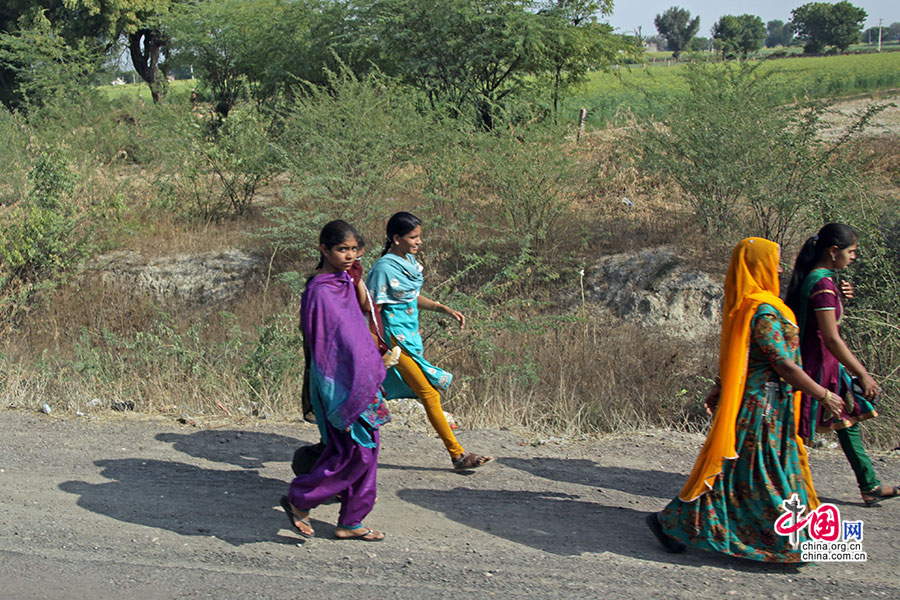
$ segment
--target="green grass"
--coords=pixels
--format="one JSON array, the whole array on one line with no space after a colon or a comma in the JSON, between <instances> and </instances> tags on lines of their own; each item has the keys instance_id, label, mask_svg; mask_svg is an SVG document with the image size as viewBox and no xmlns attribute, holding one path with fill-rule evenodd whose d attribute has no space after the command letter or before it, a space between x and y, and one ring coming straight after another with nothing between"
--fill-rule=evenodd
<instances>
[{"instance_id":1,"label":"green grass","mask_svg":"<svg viewBox=\"0 0 900 600\"><path fill-rule=\"evenodd\" d=\"M803 45L795 45L793 46L779 46L771 48L764 47L751 56L753 58L766 58L774 54L784 54L790 56L799 56L803 54ZM858 53L878 53L878 42L870 44L864 43L851 45L847 50L847 54ZM643 55L650 62L664 61L672 58L672 51L658 51L656 52L647 52ZM882 41L882 52L900 51L900 41Z\"/></svg>"},{"instance_id":2,"label":"green grass","mask_svg":"<svg viewBox=\"0 0 900 600\"><path fill-rule=\"evenodd\" d=\"M108 85L98 86L98 89L105 93L110 100L117 100L121 98L142 98L146 103L152 100L148 84L142 83L115 85ZM200 82L196 80L191 80L178 80L169 82L169 94L180 94L187 93Z\"/></svg>"},{"instance_id":3,"label":"green grass","mask_svg":"<svg viewBox=\"0 0 900 600\"><path fill-rule=\"evenodd\" d=\"M822 98L842 96L900 87L900 51L883 53L809 57L793 57L765 62L761 68L763 72L773 71L772 76L783 83L783 101L787 103L804 96ZM613 122L625 114L633 113L644 116L651 114L660 115L668 98L686 93L686 84L681 74L685 68L685 64L659 64L624 68L611 72L594 72L584 86L563 104L563 115L576 115L581 106L587 108L589 123L598 126Z\"/></svg>"}]
</instances>

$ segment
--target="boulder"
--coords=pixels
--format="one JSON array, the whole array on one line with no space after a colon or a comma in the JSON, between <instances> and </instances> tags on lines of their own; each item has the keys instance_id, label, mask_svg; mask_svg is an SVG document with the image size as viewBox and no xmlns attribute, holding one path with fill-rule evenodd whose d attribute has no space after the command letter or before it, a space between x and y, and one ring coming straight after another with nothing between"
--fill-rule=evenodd
<instances>
[{"instance_id":1,"label":"boulder","mask_svg":"<svg viewBox=\"0 0 900 600\"><path fill-rule=\"evenodd\" d=\"M661 326L673 335L692 339L718 332L720 327L723 285L705 273L689 269L672 248L664 246L602 257L592 268L585 269L585 300L606 306L618 317L643 325Z\"/></svg>"},{"instance_id":2,"label":"boulder","mask_svg":"<svg viewBox=\"0 0 900 600\"><path fill-rule=\"evenodd\" d=\"M106 284L125 286L133 291L141 291L160 301L178 301L196 304L214 304L229 301L240 295L252 281L263 273L265 262L263 258L237 249L191 254L180 254L147 259L137 252L122 251L105 254L94 261L91 267L100 272L101 281Z\"/></svg>"}]
</instances>

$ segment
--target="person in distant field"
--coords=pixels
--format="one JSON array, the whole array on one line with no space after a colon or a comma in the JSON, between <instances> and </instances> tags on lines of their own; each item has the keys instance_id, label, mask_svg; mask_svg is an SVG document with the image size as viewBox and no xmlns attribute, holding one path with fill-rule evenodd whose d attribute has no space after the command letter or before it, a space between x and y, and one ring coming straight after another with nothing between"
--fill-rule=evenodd
<instances>
[{"instance_id":1,"label":"person in distant field","mask_svg":"<svg viewBox=\"0 0 900 600\"><path fill-rule=\"evenodd\" d=\"M844 310L842 297L853 298L854 290L848 281L844 281L839 291L834 279L838 271L845 269L855 260L858 245L856 232L850 226L830 222L805 242L796 260L787 295L787 302L798 318L804 372L845 401L838 412L821 405L816 397L804 394L801 406L799 436L809 443L817 432L835 431L841 446L855 474L863 502L869 507L883 500L900 496L899 487L882 485L862 444L859 431L859 422L877 416L873 403L880 391L878 384L849 349L840 334L840 324Z\"/></svg>"},{"instance_id":2,"label":"person in distant field","mask_svg":"<svg viewBox=\"0 0 900 600\"><path fill-rule=\"evenodd\" d=\"M782 513L783 502L796 493L798 499L810 512L819 506L802 441L798 438L793 387L821 399L824 405L836 410L842 403L839 397L814 381L799 367L799 339L793 311L779 298L779 245L763 238L747 238L738 244L732 254L726 278L719 362L719 381L707 398L707 406L715 411L711 429L685 486L663 511L646 516L649 528L668 552L683 552L688 546L754 560L772 562L801 562L801 548L792 546L788 537L776 534L774 522ZM805 528L799 535L800 541L808 541Z\"/></svg>"},{"instance_id":3,"label":"person in distant field","mask_svg":"<svg viewBox=\"0 0 900 600\"><path fill-rule=\"evenodd\" d=\"M309 352L309 390L311 403L325 447L309 473L301 475L292 480L288 494L280 499L292 527L305 537L312 537L315 533L309 520L310 510L338 495L341 505L335 538L380 541L386 537L383 532L363 527L362 522L372 509L376 498L377 461L379 448L379 427L391 419L379 389L385 375L385 367L359 306L359 299L348 271L356 260L358 233L345 221L333 221L325 225L320 235L320 272L309 281L301 299L301 324Z\"/></svg>"},{"instance_id":4,"label":"person in distant field","mask_svg":"<svg viewBox=\"0 0 900 600\"><path fill-rule=\"evenodd\" d=\"M492 460L492 457L466 452L456 439L442 409L440 391L448 389L453 375L433 365L424 358L422 337L419 332L419 309L443 312L458 322L461 328L466 324L462 313L425 297L420 292L424 282L421 265L415 259L422 242L422 220L408 212L398 212L389 219L386 229L387 235L386 245L381 257L370 269L366 283L382 321L385 342L400 347L399 363L389 369L384 384L387 399L416 396L424 406L427 417L445 445L455 470L468 470L480 467Z\"/></svg>"}]
</instances>

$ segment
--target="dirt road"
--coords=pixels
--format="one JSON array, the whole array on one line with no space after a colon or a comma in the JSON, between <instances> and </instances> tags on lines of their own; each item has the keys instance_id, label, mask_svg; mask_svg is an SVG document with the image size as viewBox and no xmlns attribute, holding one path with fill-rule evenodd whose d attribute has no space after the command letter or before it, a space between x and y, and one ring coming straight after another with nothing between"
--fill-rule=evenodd
<instances>
[{"instance_id":1,"label":"dirt road","mask_svg":"<svg viewBox=\"0 0 900 600\"><path fill-rule=\"evenodd\" d=\"M665 554L644 526L644 514L659 509L678 492L702 439L694 436L655 431L624 437L534 445L534 440L508 431L461 432L462 443L497 456L495 464L469 475L452 473L440 442L431 435L389 426L384 430L378 504L366 524L389 532L385 543L332 540L337 505L325 506L312 513L318 537L304 541L291 531L277 503L291 475L288 461L294 446L317 437L312 425L233 423L215 429L129 415L111 421L0 410L0 598L89 598L96 600L131 598L637 598L845 598L900 597L900 499L871 510L860 506L851 471L837 450L816 450L811 457L820 497L839 506L843 520L864 519L866 564L821 563L798 567L759 564L696 551L680 555ZM900 484L900 452L878 455L875 466L885 481Z\"/></svg>"}]
</instances>

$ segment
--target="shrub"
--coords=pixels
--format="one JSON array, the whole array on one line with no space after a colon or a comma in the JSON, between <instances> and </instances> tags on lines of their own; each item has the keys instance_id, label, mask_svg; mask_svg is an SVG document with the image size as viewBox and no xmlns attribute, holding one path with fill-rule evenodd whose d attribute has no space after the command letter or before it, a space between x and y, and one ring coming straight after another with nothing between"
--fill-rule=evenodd
<instances>
[{"instance_id":1,"label":"shrub","mask_svg":"<svg viewBox=\"0 0 900 600\"><path fill-rule=\"evenodd\" d=\"M8 112L5 108L0 108L0 155L3 159L0 163L0 207L14 204L24 199L27 193L28 173L30 169L30 158L28 154L28 139L32 132L30 128L20 114Z\"/></svg>"},{"instance_id":2,"label":"shrub","mask_svg":"<svg viewBox=\"0 0 900 600\"><path fill-rule=\"evenodd\" d=\"M782 244L788 242L794 230L822 217L830 209L851 197L856 185L853 163L843 159L847 142L862 130L879 108L871 108L860 115L847 134L834 141L822 142L823 120L828 104L816 101L804 101L781 106L778 87L771 73L760 74L760 63L742 65L691 65L683 72L690 90L687 98L669 103L664 122L644 121L632 138L644 168L678 185L707 233L718 235L760 235Z\"/></svg>"},{"instance_id":3,"label":"shrub","mask_svg":"<svg viewBox=\"0 0 900 600\"><path fill-rule=\"evenodd\" d=\"M167 146L166 171L157 182L159 190L167 190L184 204L175 207L187 216L207 222L219 220L229 213L243 215L247 213L259 189L270 181L280 169L279 157L276 146L270 141L271 120L254 107L233 109L229 116L218 121L212 121L202 114L189 113L176 106L155 110L157 136Z\"/></svg>"},{"instance_id":4,"label":"shrub","mask_svg":"<svg viewBox=\"0 0 900 600\"><path fill-rule=\"evenodd\" d=\"M336 217L352 223L359 231L382 229L391 209L385 204L399 187L397 178L409 162L420 141L421 129L427 126L427 120L417 113L412 98L389 79L376 73L358 78L344 68L338 73L330 73L328 87L307 86L307 93L297 98L285 108L281 152L291 181L285 190L285 204L269 211L273 226L261 232L268 241L279 248L310 252L322 225Z\"/></svg>"},{"instance_id":5,"label":"shrub","mask_svg":"<svg viewBox=\"0 0 900 600\"><path fill-rule=\"evenodd\" d=\"M876 446L897 446L897 416L900 412L900 331L896 317L900 312L900 212L895 196L885 198L869 197L865 201L834 215L838 219L852 224L860 234L859 258L854 264L850 276L856 289L855 299L850 302L844 320L843 332L852 350L881 385L883 392L876 407L882 418L867 422L865 430L874 437Z\"/></svg>"},{"instance_id":6,"label":"shrub","mask_svg":"<svg viewBox=\"0 0 900 600\"><path fill-rule=\"evenodd\" d=\"M271 316L267 322L258 328L258 339L242 370L251 391L251 396L253 400L270 396L276 392L286 378L302 376L303 368L300 358L303 354L302 336L296 317L290 314L284 313Z\"/></svg>"},{"instance_id":7,"label":"shrub","mask_svg":"<svg viewBox=\"0 0 900 600\"><path fill-rule=\"evenodd\" d=\"M36 160L29 176L31 191L25 201L14 207L0 227L0 260L5 285L12 279L32 281L44 273L53 273L70 267L79 256L82 243L77 231L80 220L69 197L74 189L75 176L65 159L59 151L43 152Z\"/></svg>"}]
</instances>

